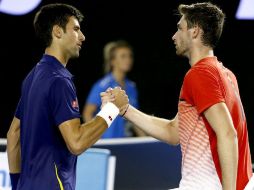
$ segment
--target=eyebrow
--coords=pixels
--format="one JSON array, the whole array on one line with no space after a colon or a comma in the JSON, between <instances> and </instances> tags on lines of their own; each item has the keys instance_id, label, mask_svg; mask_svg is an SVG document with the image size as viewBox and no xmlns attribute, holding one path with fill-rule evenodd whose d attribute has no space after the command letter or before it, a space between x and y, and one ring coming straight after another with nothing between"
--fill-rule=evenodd
<instances>
[{"instance_id":1,"label":"eyebrow","mask_svg":"<svg viewBox=\"0 0 254 190\"><path fill-rule=\"evenodd\" d=\"M74 28L79 29L80 29L80 26L76 25L74 25Z\"/></svg>"}]
</instances>

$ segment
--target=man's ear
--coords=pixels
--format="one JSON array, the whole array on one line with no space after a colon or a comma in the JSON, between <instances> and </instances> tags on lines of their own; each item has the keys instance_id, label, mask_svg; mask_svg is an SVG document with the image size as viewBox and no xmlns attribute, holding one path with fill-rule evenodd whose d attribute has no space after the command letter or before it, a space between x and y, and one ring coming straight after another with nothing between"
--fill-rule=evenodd
<instances>
[{"instance_id":1,"label":"man's ear","mask_svg":"<svg viewBox=\"0 0 254 190\"><path fill-rule=\"evenodd\" d=\"M202 31L200 27L196 25L196 27L195 25L192 29L192 35L193 39L196 39L200 34L201 36L201 33Z\"/></svg>"},{"instance_id":2,"label":"man's ear","mask_svg":"<svg viewBox=\"0 0 254 190\"><path fill-rule=\"evenodd\" d=\"M61 38L62 36L63 30L60 26L56 25L54 25L52 31L52 35L56 37L57 38Z\"/></svg>"}]
</instances>

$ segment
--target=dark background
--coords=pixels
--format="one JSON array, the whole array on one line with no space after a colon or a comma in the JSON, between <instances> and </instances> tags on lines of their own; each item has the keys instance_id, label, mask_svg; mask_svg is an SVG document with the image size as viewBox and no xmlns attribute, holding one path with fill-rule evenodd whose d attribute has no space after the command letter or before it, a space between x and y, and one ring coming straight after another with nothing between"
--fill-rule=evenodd
<instances>
[{"instance_id":1,"label":"dark background","mask_svg":"<svg viewBox=\"0 0 254 190\"><path fill-rule=\"evenodd\" d=\"M122 39L129 41L134 48L135 58L135 65L128 77L136 82L139 92L140 109L147 113L167 118L173 118L177 111L177 106L179 93L184 76L189 67L187 59L177 57L175 54L175 49L171 39L176 30L176 24L178 19L174 14L177 8L180 3L193 3L198 1L166 0L137 1L131 0L86 0L64 1L44 0L40 5L56 2L68 3L75 6L81 10L85 17L84 22L81 24L82 30L86 37L86 40L81 51L79 59L71 61L67 67L75 76L75 80L81 111L87 95L93 83L103 75L102 62L102 51L103 47L108 41ZM20 89L22 81L27 74L31 69L39 60L42 55L43 51L35 37L32 24L34 15L38 8L26 15L20 16L13 16L0 13L0 36L1 40L0 61L1 98L0 117L0 138L5 138L17 104L20 94ZM223 1L212 1L220 6L225 12L227 17L223 34L220 42L215 51L216 56L223 62L225 66L231 69L237 76L242 100L247 118L252 155L253 159L254 140L253 138L254 128L254 100L253 96L254 86L252 82L254 81L253 67L254 21L235 20L235 15L239 0Z\"/></svg>"}]
</instances>

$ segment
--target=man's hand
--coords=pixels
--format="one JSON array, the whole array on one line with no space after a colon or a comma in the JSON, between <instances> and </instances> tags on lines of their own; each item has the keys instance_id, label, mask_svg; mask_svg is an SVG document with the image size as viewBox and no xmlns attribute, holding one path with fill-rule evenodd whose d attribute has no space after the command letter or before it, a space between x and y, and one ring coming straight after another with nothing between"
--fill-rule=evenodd
<instances>
[{"instance_id":1,"label":"man's hand","mask_svg":"<svg viewBox=\"0 0 254 190\"><path fill-rule=\"evenodd\" d=\"M113 89L111 88L107 89L107 91L100 94L101 95L102 107L108 102L112 102L113 103L118 107L120 111L120 115L124 115L124 114L128 108L129 102L128 95L127 97L126 92L119 87L117 87Z\"/></svg>"},{"instance_id":2,"label":"man's hand","mask_svg":"<svg viewBox=\"0 0 254 190\"><path fill-rule=\"evenodd\" d=\"M101 108L106 104L106 103L115 101L115 97L112 93L113 88L112 90L112 88L108 88L105 92L101 92L100 94L101 98L101 103L102 101Z\"/></svg>"},{"instance_id":3,"label":"man's hand","mask_svg":"<svg viewBox=\"0 0 254 190\"><path fill-rule=\"evenodd\" d=\"M115 101L111 102L113 103L118 107L120 111L120 115L123 116L128 108L129 102L128 95L127 97L126 92L119 87L117 87L112 90L112 93L115 98Z\"/></svg>"}]
</instances>

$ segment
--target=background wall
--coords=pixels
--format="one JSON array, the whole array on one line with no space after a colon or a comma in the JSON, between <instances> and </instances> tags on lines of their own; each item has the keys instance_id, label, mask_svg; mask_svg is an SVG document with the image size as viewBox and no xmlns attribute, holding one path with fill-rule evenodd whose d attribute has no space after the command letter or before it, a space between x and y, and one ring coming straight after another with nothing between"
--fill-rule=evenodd
<instances>
[{"instance_id":1,"label":"background wall","mask_svg":"<svg viewBox=\"0 0 254 190\"><path fill-rule=\"evenodd\" d=\"M63 2L71 4L77 7L84 13L85 17L84 22L81 24L82 30L86 37L86 40L81 51L79 59L71 61L68 65L68 69L75 75L75 80L81 110L92 84L103 75L102 62L102 51L104 44L111 40L124 39L128 41L133 45L135 54L135 64L133 70L128 77L136 81L139 92L139 97L141 110L153 115L169 118L174 117L177 111L178 96L184 76L189 67L187 59L177 57L175 54L175 49L171 39L176 30L176 24L178 19L174 14L177 7L180 3L190 3L198 1L168 0L145 1L139 2L132 0L109 0L105 1L101 0L81 0L69 1L43 0L40 5L56 2ZM28 14L21 16L13 16L0 13L0 18L1 22L0 31L1 46L0 57L1 66L0 71L1 90L0 125L0 139L5 137L19 98L21 82L29 71L39 60L43 52L34 35L32 23L34 15L37 9ZM235 15L239 2L238 0L224 1L213 1L219 5L225 12L227 16L225 27L219 46L216 48L215 53L222 62L235 73L238 79L241 95L247 118L252 152L253 156L254 142L253 134L254 132L254 100L252 92L254 91L254 76L251 68L253 67L254 21L235 20Z\"/></svg>"}]
</instances>

